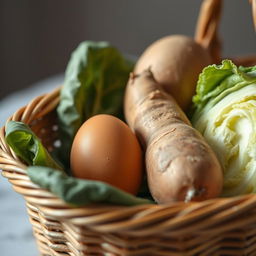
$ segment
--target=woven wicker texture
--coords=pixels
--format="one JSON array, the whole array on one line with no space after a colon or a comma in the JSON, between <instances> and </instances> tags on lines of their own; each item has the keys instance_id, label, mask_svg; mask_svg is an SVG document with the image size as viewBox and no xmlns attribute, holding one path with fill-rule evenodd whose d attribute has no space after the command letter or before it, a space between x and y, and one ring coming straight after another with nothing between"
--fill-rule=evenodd
<instances>
[{"instance_id":1,"label":"woven wicker texture","mask_svg":"<svg viewBox=\"0 0 256 256\"><path fill-rule=\"evenodd\" d=\"M148 205L129 207L125 207L105 205L93 205L86 207L72 208L54 195L32 183L26 174L26 166L11 150L5 142L5 126L0 130L0 166L3 176L9 180L14 190L24 196L29 216L40 253L45 256L67 256L99 255L114 256L125 255L129 256L146 255L162 256L169 255L174 256L213 255L256 255L256 195L248 195L226 199L222 198L193 203L185 203L181 202L165 205ZM8 119L12 120L21 121L28 124L41 139L44 145L51 151L54 147L58 138L58 127L56 123L56 107L59 101L60 88L51 93L37 97L26 106L20 109ZM221 57L217 30L221 7L221 1L203 1L195 38L206 47L213 49L212 54L216 60Z\"/></svg>"}]
</instances>

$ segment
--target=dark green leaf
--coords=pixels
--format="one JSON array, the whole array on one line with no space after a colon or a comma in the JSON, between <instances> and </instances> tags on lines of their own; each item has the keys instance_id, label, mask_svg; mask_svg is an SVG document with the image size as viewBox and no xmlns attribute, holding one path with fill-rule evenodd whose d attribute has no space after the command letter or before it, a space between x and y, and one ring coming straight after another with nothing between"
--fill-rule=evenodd
<instances>
[{"instance_id":1,"label":"dark green leaf","mask_svg":"<svg viewBox=\"0 0 256 256\"><path fill-rule=\"evenodd\" d=\"M89 180L85 180L72 177L68 176L64 173L51 168L36 166L30 166L27 170L30 178L33 182L39 185L39 186L48 190L66 202L74 206L82 206L95 203L113 204L120 205L124 205L129 206L143 204L151 204L154 202L149 200L140 198L132 195L112 186L102 182Z\"/></svg>"},{"instance_id":2,"label":"dark green leaf","mask_svg":"<svg viewBox=\"0 0 256 256\"><path fill-rule=\"evenodd\" d=\"M69 151L75 134L83 122L93 115L102 113L114 115L120 117L122 116L122 111L124 91L129 75L133 67L133 63L126 60L118 50L110 45L106 42L99 42L85 41L79 45L77 49L73 52L67 67L65 76L64 85L61 91L60 99L60 103L57 110L60 123L60 128L62 132L62 152L64 155L64 159L68 159Z\"/></svg>"}]
</instances>

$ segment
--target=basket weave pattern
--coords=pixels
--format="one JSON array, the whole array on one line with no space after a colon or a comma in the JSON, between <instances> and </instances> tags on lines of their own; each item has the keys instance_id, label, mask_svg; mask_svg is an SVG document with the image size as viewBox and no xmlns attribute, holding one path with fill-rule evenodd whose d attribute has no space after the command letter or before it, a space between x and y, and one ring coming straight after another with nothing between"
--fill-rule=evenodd
<instances>
[{"instance_id":1,"label":"basket weave pattern","mask_svg":"<svg viewBox=\"0 0 256 256\"><path fill-rule=\"evenodd\" d=\"M256 195L247 195L229 198L220 198L199 202L185 203L181 202L164 205L147 205L128 207L105 205L93 205L75 208L70 206L49 192L32 183L26 173L27 166L14 154L5 141L5 126L0 130L0 166L3 176L9 180L14 190L24 196L29 217L41 256L73 256L96 255L118 256L122 255L133 256L142 255L163 256L168 255L179 256L184 255L188 256L199 255L256 255ZM37 97L26 106L20 109L11 116L9 120L21 121L29 125L40 138L50 152L55 146L58 139L58 127L56 123L56 107L59 101L60 87L53 92ZM200 30L196 39L206 42L206 47L211 47L214 36L208 41L200 37ZM204 1L208 4L222 1ZM202 20L199 26L205 27Z\"/></svg>"}]
</instances>

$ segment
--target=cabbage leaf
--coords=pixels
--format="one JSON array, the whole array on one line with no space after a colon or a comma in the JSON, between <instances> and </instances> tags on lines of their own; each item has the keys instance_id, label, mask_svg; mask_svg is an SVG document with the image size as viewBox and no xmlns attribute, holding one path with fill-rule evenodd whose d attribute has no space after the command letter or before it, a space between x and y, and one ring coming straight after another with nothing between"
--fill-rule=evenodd
<instances>
[{"instance_id":1,"label":"cabbage leaf","mask_svg":"<svg viewBox=\"0 0 256 256\"><path fill-rule=\"evenodd\" d=\"M229 60L224 60L221 65L212 65L205 68L199 77L196 94L193 99L194 105L194 111L191 120L194 127L200 131L215 152L223 168L224 174L224 183L222 195L227 196L241 195L242 194L256 192L256 149L255 145L256 141L256 67L238 67Z\"/></svg>"}]
</instances>

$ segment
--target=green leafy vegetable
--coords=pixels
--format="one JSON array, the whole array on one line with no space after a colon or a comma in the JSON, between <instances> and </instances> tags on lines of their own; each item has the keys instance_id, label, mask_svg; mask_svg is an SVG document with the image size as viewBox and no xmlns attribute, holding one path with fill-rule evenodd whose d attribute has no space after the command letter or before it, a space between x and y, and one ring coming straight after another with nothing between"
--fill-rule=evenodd
<instances>
[{"instance_id":1,"label":"green leafy vegetable","mask_svg":"<svg viewBox=\"0 0 256 256\"><path fill-rule=\"evenodd\" d=\"M122 110L124 90L130 73L133 67L133 63L125 59L118 50L106 42L98 42L86 41L81 43L73 53L67 67L65 76L64 85L61 91L60 99L60 103L57 110L60 123L60 127L62 131L62 154L64 154L64 159L67 159L74 136L78 129L84 121L93 115L103 113L115 115L121 118L122 114Z\"/></svg>"},{"instance_id":2,"label":"green leafy vegetable","mask_svg":"<svg viewBox=\"0 0 256 256\"><path fill-rule=\"evenodd\" d=\"M21 122L11 121L6 124L6 141L16 154L30 166L27 169L28 175L33 182L50 191L57 196L58 196L68 203L75 206L81 206L93 203L97 203L125 205L129 206L131 205L146 204L153 203L153 201L146 199L134 196L119 189L105 183L97 181L80 179L69 176L64 172L62 171L62 167L55 161L41 143L39 139L27 125Z\"/></svg>"},{"instance_id":3,"label":"green leafy vegetable","mask_svg":"<svg viewBox=\"0 0 256 256\"><path fill-rule=\"evenodd\" d=\"M64 173L51 168L42 167L38 166L30 166L27 170L30 178L33 182L37 184L41 187L46 189L50 191L54 194L61 198L66 202L74 206L83 206L94 203L114 204L121 205L129 206L143 204L152 204L153 202L149 200L141 198L136 197L119 189L107 184L102 182L79 179L72 177L68 176Z\"/></svg>"},{"instance_id":4,"label":"green leafy vegetable","mask_svg":"<svg viewBox=\"0 0 256 256\"><path fill-rule=\"evenodd\" d=\"M192 117L192 123L203 135L215 152L219 159L224 171L224 179L223 196L232 196L247 193L256 192L256 91L256 67L236 67L230 60L224 60L221 65L213 65L205 68L199 78L197 89L197 95L193 98L195 108Z\"/></svg>"},{"instance_id":5,"label":"green leafy vegetable","mask_svg":"<svg viewBox=\"0 0 256 256\"><path fill-rule=\"evenodd\" d=\"M211 65L205 68L204 68L203 72L199 75L199 79L197 85L196 94L193 98L195 108L194 119L198 119L197 115L199 115L203 108L204 112L206 103L209 109L227 95L233 92L238 90L243 87L256 81L256 67L238 67L229 60L223 60L221 65Z\"/></svg>"},{"instance_id":6,"label":"green leafy vegetable","mask_svg":"<svg viewBox=\"0 0 256 256\"><path fill-rule=\"evenodd\" d=\"M59 152L66 164L65 172L60 171L62 168L52 157L43 145L40 140L25 123L10 121L6 127L6 140L15 153L29 165L28 170L28 175L33 182L48 190L68 203L74 206L81 206L94 203L114 204L123 205L133 205L154 203L147 199L134 196L110 185L98 181L82 180L67 175L68 171L69 153L74 136L81 124L90 117L96 114L105 113L115 115L122 119L122 113L123 97L126 84L129 74L133 67L133 63L125 59L119 51L105 42L92 42L88 41L80 44L73 53L66 71L64 84L60 96L60 103L57 109L61 134L61 146ZM148 191L145 183L143 183L143 188L140 192L141 197L148 196Z\"/></svg>"},{"instance_id":7,"label":"green leafy vegetable","mask_svg":"<svg viewBox=\"0 0 256 256\"><path fill-rule=\"evenodd\" d=\"M36 165L47 166L61 170L62 168L59 163L56 162L51 156L42 144L40 140L27 125L21 122L13 121L9 121L6 126L6 141L16 154L28 164L31 165Z\"/></svg>"}]
</instances>

